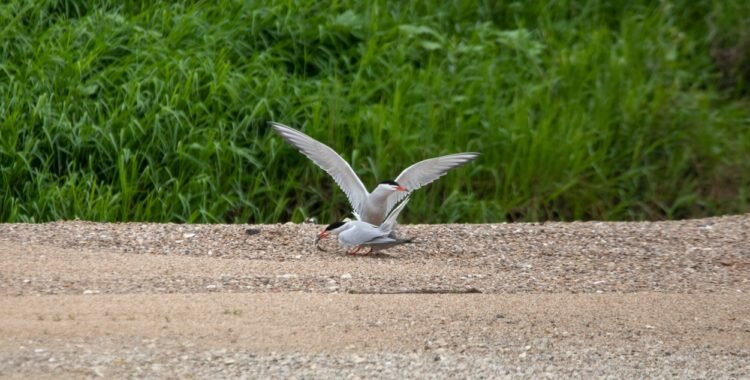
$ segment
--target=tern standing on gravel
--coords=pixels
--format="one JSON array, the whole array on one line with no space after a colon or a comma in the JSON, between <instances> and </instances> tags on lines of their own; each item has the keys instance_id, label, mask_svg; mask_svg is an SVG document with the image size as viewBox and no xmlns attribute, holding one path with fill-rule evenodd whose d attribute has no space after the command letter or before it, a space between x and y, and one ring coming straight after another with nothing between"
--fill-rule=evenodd
<instances>
[{"instance_id":1,"label":"tern standing on gravel","mask_svg":"<svg viewBox=\"0 0 750 380\"><path fill-rule=\"evenodd\" d=\"M480 153L469 152L447 155L421 161L403 170L395 180L381 182L370 194L348 163L331 148L299 131L279 123L270 122L273 129L286 141L294 146L331 176L346 195L352 207L356 219L377 226L381 225L390 211L406 197L407 193L418 189L438 179L452 169L465 164L475 159Z\"/></svg>"},{"instance_id":2,"label":"tern standing on gravel","mask_svg":"<svg viewBox=\"0 0 750 380\"><path fill-rule=\"evenodd\" d=\"M315 241L316 247L318 242L331 234L338 235L338 240L341 245L348 249L353 247L353 249L347 253L352 255L359 251L362 247L369 247L369 251L364 254L368 255L373 252L406 243L410 243L412 239L401 239L397 238L391 234L396 223L398 216L409 201L409 196L393 209L382 224L378 226L373 225L369 223L357 220L349 220L332 223L319 233Z\"/></svg>"}]
</instances>

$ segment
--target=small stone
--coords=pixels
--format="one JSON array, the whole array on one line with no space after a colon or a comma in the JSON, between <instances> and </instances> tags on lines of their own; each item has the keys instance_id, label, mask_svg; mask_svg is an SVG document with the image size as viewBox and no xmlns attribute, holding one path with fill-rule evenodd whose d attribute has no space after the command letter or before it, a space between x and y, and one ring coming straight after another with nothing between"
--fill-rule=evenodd
<instances>
[{"instance_id":1,"label":"small stone","mask_svg":"<svg viewBox=\"0 0 750 380\"><path fill-rule=\"evenodd\" d=\"M104 368L100 366L94 366L96 367L92 367L92 372L98 377L105 377Z\"/></svg>"},{"instance_id":2,"label":"small stone","mask_svg":"<svg viewBox=\"0 0 750 380\"><path fill-rule=\"evenodd\" d=\"M352 278L352 275L348 273L344 273L346 274L341 275L341 277L339 277L343 280L350 279Z\"/></svg>"},{"instance_id":3,"label":"small stone","mask_svg":"<svg viewBox=\"0 0 750 380\"><path fill-rule=\"evenodd\" d=\"M331 291L335 291L339 289L339 287L337 283L334 279L328 279L326 284L326 288Z\"/></svg>"},{"instance_id":4,"label":"small stone","mask_svg":"<svg viewBox=\"0 0 750 380\"><path fill-rule=\"evenodd\" d=\"M443 347L447 346L447 342L443 338L439 338L434 341L430 340L426 341L425 348L430 349L434 349Z\"/></svg>"}]
</instances>

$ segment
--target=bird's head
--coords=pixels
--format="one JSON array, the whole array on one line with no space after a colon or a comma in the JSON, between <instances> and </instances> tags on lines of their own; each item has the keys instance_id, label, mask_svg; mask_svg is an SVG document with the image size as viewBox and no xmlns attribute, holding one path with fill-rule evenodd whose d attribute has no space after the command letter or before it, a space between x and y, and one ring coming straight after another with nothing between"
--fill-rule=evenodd
<instances>
[{"instance_id":1,"label":"bird's head","mask_svg":"<svg viewBox=\"0 0 750 380\"><path fill-rule=\"evenodd\" d=\"M316 243L321 240L327 237L332 233L336 234L337 233L341 231L345 226L348 222L339 221L333 223L329 225L323 230L319 233L318 234L316 241Z\"/></svg>"},{"instance_id":2,"label":"bird's head","mask_svg":"<svg viewBox=\"0 0 750 380\"><path fill-rule=\"evenodd\" d=\"M388 181L383 181L378 184L378 187L381 188L392 191L408 191L408 189L395 181L391 180L386 180Z\"/></svg>"}]
</instances>

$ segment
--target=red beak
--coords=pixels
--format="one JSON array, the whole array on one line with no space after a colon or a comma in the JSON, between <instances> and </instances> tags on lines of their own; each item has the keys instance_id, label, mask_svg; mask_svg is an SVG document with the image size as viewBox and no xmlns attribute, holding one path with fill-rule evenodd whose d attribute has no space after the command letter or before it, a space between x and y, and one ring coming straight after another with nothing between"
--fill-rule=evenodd
<instances>
[{"instance_id":1,"label":"red beak","mask_svg":"<svg viewBox=\"0 0 750 380\"><path fill-rule=\"evenodd\" d=\"M404 187L399 185L399 186L396 187L396 190L401 191L406 191L404 192L408 191L408 189Z\"/></svg>"},{"instance_id":2,"label":"red beak","mask_svg":"<svg viewBox=\"0 0 750 380\"><path fill-rule=\"evenodd\" d=\"M329 235L330 233L329 231L323 230L318 234L316 240L315 238L315 243L316 247L319 242L321 240Z\"/></svg>"}]
</instances>

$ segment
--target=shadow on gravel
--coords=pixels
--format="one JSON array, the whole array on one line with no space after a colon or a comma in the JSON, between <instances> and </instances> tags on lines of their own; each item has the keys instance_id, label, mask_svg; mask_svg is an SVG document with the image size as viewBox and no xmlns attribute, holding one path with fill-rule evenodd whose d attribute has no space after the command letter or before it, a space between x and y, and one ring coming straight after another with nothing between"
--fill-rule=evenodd
<instances>
[{"instance_id":1,"label":"shadow on gravel","mask_svg":"<svg viewBox=\"0 0 750 380\"><path fill-rule=\"evenodd\" d=\"M348 290L347 293L352 294L480 294L483 292L478 289L474 288L468 288L466 289L409 289L390 291L372 291Z\"/></svg>"}]
</instances>

